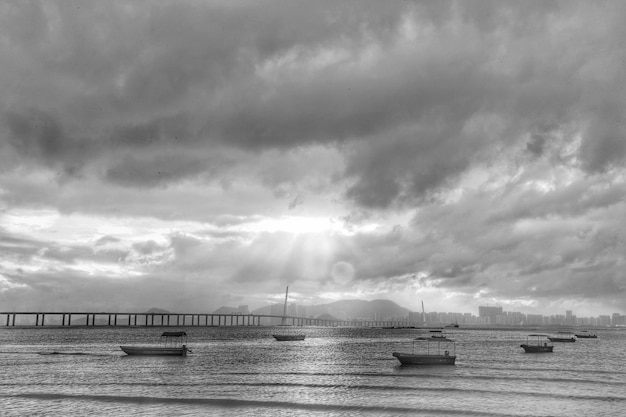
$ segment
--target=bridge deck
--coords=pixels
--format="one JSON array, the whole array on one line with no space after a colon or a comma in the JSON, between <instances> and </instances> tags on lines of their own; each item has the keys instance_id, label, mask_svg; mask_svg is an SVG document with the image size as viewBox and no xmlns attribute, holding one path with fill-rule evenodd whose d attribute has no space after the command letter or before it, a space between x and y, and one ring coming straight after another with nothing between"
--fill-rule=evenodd
<instances>
[{"instance_id":1,"label":"bridge deck","mask_svg":"<svg viewBox=\"0 0 626 417\"><path fill-rule=\"evenodd\" d=\"M0 312L0 317L5 316L7 321L0 322L0 327L36 327L45 326L49 327L94 326L200 326L208 327L227 326L264 326L285 324L295 326L315 326L334 327L339 326L362 327L381 327L400 328L419 327L419 324L403 321L335 320L276 315L242 314L181 313L154 313L100 312Z\"/></svg>"}]
</instances>

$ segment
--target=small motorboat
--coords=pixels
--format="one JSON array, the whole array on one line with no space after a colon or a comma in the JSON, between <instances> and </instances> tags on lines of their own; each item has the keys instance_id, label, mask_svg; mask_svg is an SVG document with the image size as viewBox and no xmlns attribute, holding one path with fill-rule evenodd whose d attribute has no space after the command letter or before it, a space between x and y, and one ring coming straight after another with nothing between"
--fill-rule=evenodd
<instances>
[{"instance_id":1,"label":"small motorboat","mask_svg":"<svg viewBox=\"0 0 626 417\"><path fill-rule=\"evenodd\" d=\"M432 335L429 337L418 337L413 340L413 348L411 353L393 352L392 355L398 359L402 365L454 365L456 357L455 350L455 344L454 340L450 339L443 335ZM416 353L416 341L418 346L418 349Z\"/></svg>"},{"instance_id":2,"label":"small motorboat","mask_svg":"<svg viewBox=\"0 0 626 417\"><path fill-rule=\"evenodd\" d=\"M306 335L304 334L273 334L273 337L278 341L299 341L304 340Z\"/></svg>"},{"instance_id":3,"label":"small motorboat","mask_svg":"<svg viewBox=\"0 0 626 417\"><path fill-rule=\"evenodd\" d=\"M187 346L187 337L186 333L182 331L176 332L164 332L161 336L159 345L151 346L119 346L127 355L148 355L152 356L156 355L165 356L187 356L187 352L191 352Z\"/></svg>"},{"instance_id":4,"label":"small motorboat","mask_svg":"<svg viewBox=\"0 0 626 417\"><path fill-rule=\"evenodd\" d=\"M548 336L549 340L553 342L574 342L577 340L571 332L566 332L560 331L562 332L557 332L555 336Z\"/></svg>"},{"instance_id":5,"label":"small motorboat","mask_svg":"<svg viewBox=\"0 0 626 417\"><path fill-rule=\"evenodd\" d=\"M586 330L584 330L579 333L577 333L575 334L576 338L597 338L597 334L593 332L590 332Z\"/></svg>"},{"instance_id":6,"label":"small motorboat","mask_svg":"<svg viewBox=\"0 0 626 417\"><path fill-rule=\"evenodd\" d=\"M526 353L546 353L553 352L553 345L550 340L549 336L544 334L530 334L527 338L527 343L520 345Z\"/></svg>"}]
</instances>

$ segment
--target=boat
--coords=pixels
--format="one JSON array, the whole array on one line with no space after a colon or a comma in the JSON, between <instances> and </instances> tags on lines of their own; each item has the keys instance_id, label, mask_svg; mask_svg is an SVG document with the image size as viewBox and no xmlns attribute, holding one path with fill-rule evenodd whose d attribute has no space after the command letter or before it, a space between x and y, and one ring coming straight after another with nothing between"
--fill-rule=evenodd
<instances>
[{"instance_id":1,"label":"boat","mask_svg":"<svg viewBox=\"0 0 626 417\"><path fill-rule=\"evenodd\" d=\"M278 341L297 341L304 340L306 335L304 334L273 334L273 337Z\"/></svg>"},{"instance_id":2,"label":"boat","mask_svg":"<svg viewBox=\"0 0 626 417\"><path fill-rule=\"evenodd\" d=\"M576 340L572 333L570 332L565 332L561 331L556 333L556 336L548 336L549 340L553 342L575 342Z\"/></svg>"},{"instance_id":3,"label":"boat","mask_svg":"<svg viewBox=\"0 0 626 417\"><path fill-rule=\"evenodd\" d=\"M413 348L411 353L393 352L392 355L400 361L401 365L454 365L456 360L455 347L455 341L442 335L432 335L428 337L418 337L413 340ZM422 347L416 354L416 343ZM436 344L436 348L432 345ZM452 353L449 352L452 348Z\"/></svg>"},{"instance_id":4,"label":"boat","mask_svg":"<svg viewBox=\"0 0 626 417\"><path fill-rule=\"evenodd\" d=\"M128 355L138 355L151 356L155 355L164 356L187 356L187 352L191 352L187 347L187 336L185 332L181 331L175 332L163 332L160 338L160 344L153 346L120 346L121 350L125 352Z\"/></svg>"},{"instance_id":5,"label":"boat","mask_svg":"<svg viewBox=\"0 0 626 417\"><path fill-rule=\"evenodd\" d=\"M284 332L282 333L278 333L271 335L278 341L299 341L304 340L306 335L301 333ZM288 292L288 287L287 285L286 290L284 305L283 314L280 326L287 326L286 322L287 314Z\"/></svg>"},{"instance_id":6,"label":"boat","mask_svg":"<svg viewBox=\"0 0 626 417\"><path fill-rule=\"evenodd\" d=\"M593 333L586 330L584 330L579 333L577 333L575 334L576 338L597 338L597 334L595 332Z\"/></svg>"},{"instance_id":7,"label":"boat","mask_svg":"<svg viewBox=\"0 0 626 417\"><path fill-rule=\"evenodd\" d=\"M549 339L549 336L544 334L530 334L527 338L527 343L520 345L526 353L546 353L553 352L553 345Z\"/></svg>"}]
</instances>

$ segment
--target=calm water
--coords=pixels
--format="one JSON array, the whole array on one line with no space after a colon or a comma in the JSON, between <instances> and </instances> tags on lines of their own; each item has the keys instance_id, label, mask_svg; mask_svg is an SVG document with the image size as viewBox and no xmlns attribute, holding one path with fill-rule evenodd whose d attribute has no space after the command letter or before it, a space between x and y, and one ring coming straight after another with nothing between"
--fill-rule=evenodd
<instances>
[{"instance_id":1,"label":"calm water","mask_svg":"<svg viewBox=\"0 0 626 417\"><path fill-rule=\"evenodd\" d=\"M357 329L345 328L304 328L306 341L278 342L271 337L273 329L268 327L202 328L186 328L192 353L187 357L128 357L119 348L119 344L143 344L157 341L162 328L74 328L0 329L0 415L79 415L186 416L207 415L230 416L341 416L362 415L385 416L408 415L431 416L623 416L626 405L626 331L608 330L598 332L599 338L556 344L553 354L526 354L519 346L526 338L527 331L454 329L446 333L457 341L457 364L453 366L425 367L400 367L392 351L410 351L410 339L416 336L416 330Z\"/></svg>"}]
</instances>

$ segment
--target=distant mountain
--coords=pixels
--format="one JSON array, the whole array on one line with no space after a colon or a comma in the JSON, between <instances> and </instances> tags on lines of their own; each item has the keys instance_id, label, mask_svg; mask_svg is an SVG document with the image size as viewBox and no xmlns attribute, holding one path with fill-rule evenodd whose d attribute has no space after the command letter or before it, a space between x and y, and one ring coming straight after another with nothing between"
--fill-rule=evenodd
<instances>
[{"instance_id":1,"label":"distant mountain","mask_svg":"<svg viewBox=\"0 0 626 417\"><path fill-rule=\"evenodd\" d=\"M237 308L225 306L222 306L213 312L212 314L233 314L240 313L240 310Z\"/></svg>"},{"instance_id":2,"label":"distant mountain","mask_svg":"<svg viewBox=\"0 0 626 417\"><path fill-rule=\"evenodd\" d=\"M316 318L316 319L334 321L338 321L339 319L329 314L323 314L317 317Z\"/></svg>"},{"instance_id":3,"label":"distant mountain","mask_svg":"<svg viewBox=\"0 0 626 417\"><path fill-rule=\"evenodd\" d=\"M274 304L262 307L261 307L250 312L251 314L266 315L282 315L283 309L283 304Z\"/></svg>"},{"instance_id":4,"label":"distant mountain","mask_svg":"<svg viewBox=\"0 0 626 417\"><path fill-rule=\"evenodd\" d=\"M370 301L362 300L342 300L331 303L306 307L307 315L312 316L318 316L324 314L329 314L343 320L356 319L379 320L386 320L406 318L411 310L402 307L392 301L379 299Z\"/></svg>"},{"instance_id":5,"label":"distant mountain","mask_svg":"<svg viewBox=\"0 0 626 417\"><path fill-rule=\"evenodd\" d=\"M171 314L170 312L166 310L153 307L144 313L142 314Z\"/></svg>"},{"instance_id":6,"label":"distant mountain","mask_svg":"<svg viewBox=\"0 0 626 417\"><path fill-rule=\"evenodd\" d=\"M380 299L371 301L361 300L343 300L325 304L305 306L300 305L298 308L305 312L306 317L321 318L329 319L329 316L342 320L360 319L369 320L382 320L403 319L407 317L410 311L389 300L384 300ZM283 304L276 304L262 307L251 312L252 314L271 315L282 315Z\"/></svg>"},{"instance_id":7,"label":"distant mountain","mask_svg":"<svg viewBox=\"0 0 626 417\"><path fill-rule=\"evenodd\" d=\"M401 320L406 318L411 311L401 306L392 301L383 299L369 301L365 300L342 300L326 304L312 305L298 305L299 315L318 319L337 320ZM273 304L256 309L250 312L250 314L283 316L283 304ZM239 308L226 306L222 306L211 314L233 314L242 313ZM175 314L166 310L152 307L143 314Z\"/></svg>"}]
</instances>

